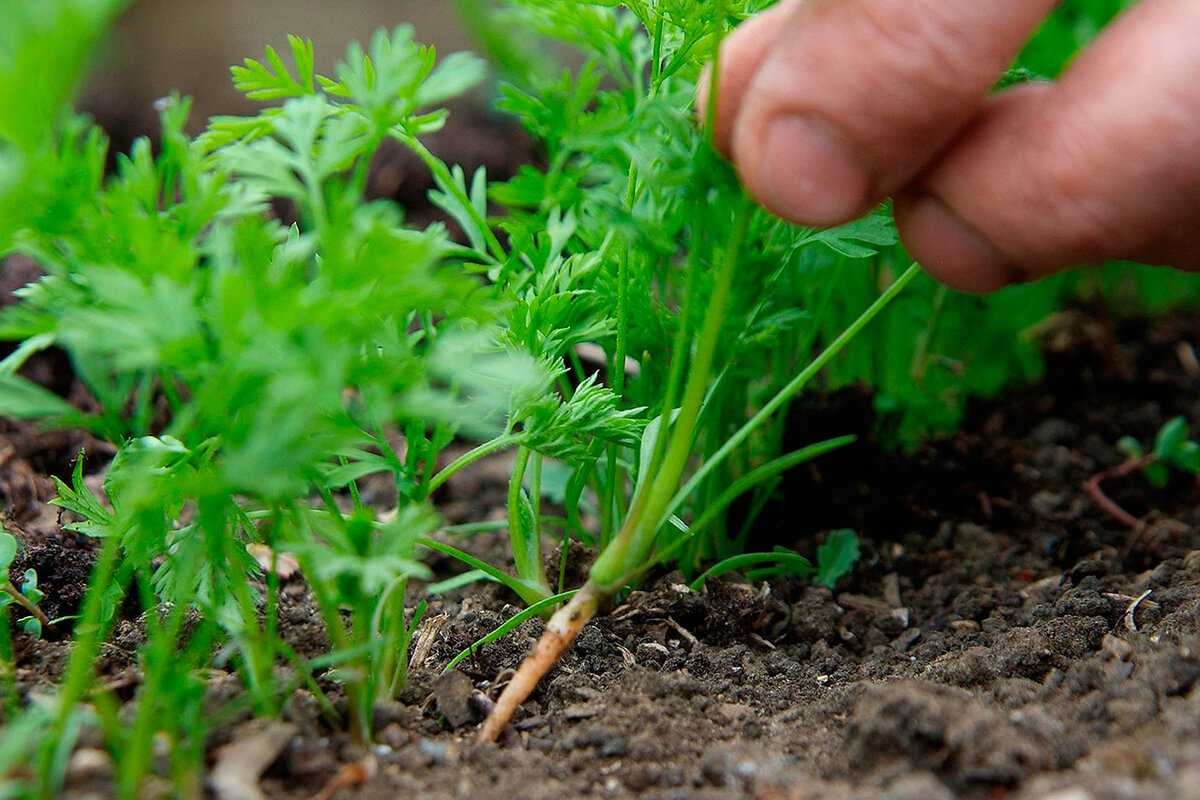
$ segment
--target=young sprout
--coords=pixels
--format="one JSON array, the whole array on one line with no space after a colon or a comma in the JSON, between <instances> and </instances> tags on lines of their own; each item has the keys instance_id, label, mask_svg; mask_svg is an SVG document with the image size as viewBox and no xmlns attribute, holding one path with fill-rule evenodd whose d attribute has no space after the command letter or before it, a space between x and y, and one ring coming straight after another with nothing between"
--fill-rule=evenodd
<instances>
[{"instance_id":1,"label":"young sprout","mask_svg":"<svg viewBox=\"0 0 1200 800\"><path fill-rule=\"evenodd\" d=\"M18 621L26 632L36 637L40 637L44 629L54 630L53 623L37 605L45 595L38 587L37 573L31 568L25 571L19 587L13 584L9 574L9 570L18 550L16 538L6 531L0 533L0 611L15 603L28 614Z\"/></svg>"},{"instance_id":2,"label":"young sprout","mask_svg":"<svg viewBox=\"0 0 1200 800\"><path fill-rule=\"evenodd\" d=\"M515 711L596 612L657 563L674 557L689 570L701 560L721 554L722 539L711 535L720 512L738 495L774 480L785 469L850 442L852 437L834 438L782 456L768 456L767 463L722 473L729 459L794 397L919 273L915 265L902 274L813 360L797 373L771 375L779 387L746 422L733 410L723 419L715 408L745 409L748 401L727 373L751 342L769 342L774 333L768 326L757 340L728 343L730 331L751 331L761 316L787 313L770 307L770 281L777 278L784 264L765 265L759 253L772 228L740 189L730 167L716 154L711 141L718 69L710 70L709 121L699 136L686 123L647 134L648 152L629 163L627 184L613 192L624 199L622 214L632 216L653 197L654 170L665 170L668 157L661 154L690 140L692 149L673 165L681 177L670 196L670 215L683 221L670 232L676 252L657 256L640 251L652 242L626 243L619 260L612 376L616 393L622 392L630 329L646 321L632 318L628 305L636 299L628 289L635 276L650 288L660 263L681 262L683 285L665 380L650 397L660 415L645 426L631 498L621 507L622 488L616 478L616 450L610 450L608 477L601 490L603 520L612 525L600 534L601 550L583 587L547 621L544 635L508 684L477 734L480 741L494 741ZM646 102L663 100L657 92L683 103L691 91L668 96L668 76L716 52L715 43L733 16L727 1L710 16L711 30L690 23L687 15L656 4L631 4L631 11L644 26L652 46L649 85L644 84L638 68L628 71L629 91L619 97L646 95ZM600 80L588 67L566 101L586 107ZM604 14L591 6L553 5L546 11L565 23L581 14ZM547 141L555 165L572 163L561 142ZM799 345L802 359L812 350L817 329ZM807 561L796 555L790 562L803 573L812 569ZM691 527L680 519L686 505L691 509ZM820 236L797 237L796 249ZM558 134L568 141L573 131L565 129ZM895 241L889 230L878 241ZM859 257L876 251L862 247ZM788 558L771 554L780 565ZM668 31L676 26L682 39Z\"/></svg>"},{"instance_id":3,"label":"young sprout","mask_svg":"<svg viewBox=\"0 0 1200 800\"><path fill-rule=\"evenodd\" d=\"M1114 468L1096 473L1088 481L1085 487L1095 503L1115 519L1135 531L1140 531L1145 524L1113 500L1101 487L1104 481L1129 475L1140 471L1150 485L1156 488L1163 488L1168 484L1172 470L1195 476L1200 473L1200 443L1188 438L1188 426L1184 417L1177 416L1165 423L1157 433L1153 449L1147 454L1133 436L1123 436L1117 443L1117 448L1126 455L1126 460Z\"/></svg>"}]
</instances>

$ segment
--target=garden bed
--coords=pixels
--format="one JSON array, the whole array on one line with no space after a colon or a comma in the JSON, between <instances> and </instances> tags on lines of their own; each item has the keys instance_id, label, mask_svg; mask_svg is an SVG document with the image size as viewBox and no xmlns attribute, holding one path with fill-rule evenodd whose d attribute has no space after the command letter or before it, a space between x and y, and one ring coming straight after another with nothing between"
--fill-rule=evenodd
<instances>
[{"instance_id":1,"label":"garden bed","mask_svg":"<svg viewBox=\"0 0 1200 800\"><path fill-rule=\"evenodd\" d=\"M1090 476L1123 460L1114 443L1125 434L1148 443L1164 420L1178 414L1200 424L1194 342L1200 340L1200 321L1184 316L1122 326L1114 340L1105 324L1080 311L1062 315L1044 332L1049 360L1045 384L972 406L960 433L906 453L885 453L867 438L863 443L795 471L756 534L759 548L777 544L812 553L830 528L854 527L862 537L863 557L833 593L792 579L756 584L729 577L691 591L678 575L655 575L615 611L592 623L527 704L501 747L472 743L482 695L491 697L541 630L533 621L459 665L462 678L437 678L447 660L518 610L516 600L498 588L429 599L408 686L398 700L375 710L376 743L367 749L319 713L314 697L303 689L286 699L283 723L252 722L237 677L214 669L209 686L212 714L225 717L208 744L212 780L233 757L279 735L279 753L260 779L266 797L542 797L973 798L1187 798L1200 788L1200 496L1189 478L1156 492L1136 476L1104 484L1111 498L1147 523L1136 533L1098 508L1083 487ZM71 614L84 588L93 545L58 528L49 473L65 478L80 446L88 448L88 473L99 473L106 449L86 437L10 423L0 432L0 493L26 548L12 574L36 567L50 616ZM482 462L447 486L437 500L448 514L478 520L502 513L507 466ZM138 685L139 608L129 607L101 654L99 683L132 702ZM281 593L280 635L305 657L327 648L319 615L299 574L289 576ZM67 646L52 633L39 640L17 633L17 677L26 697L46 693L58 677ZM865 402L843 394L793 410L798 436L809 426L868 430ZM69 768L65 797L106 796L110 764L86 731ZM498 562L505 545L487 534L471 542ZM40 360L41 381L62 381L61 364Z\"/></svg>"}]
</instances>

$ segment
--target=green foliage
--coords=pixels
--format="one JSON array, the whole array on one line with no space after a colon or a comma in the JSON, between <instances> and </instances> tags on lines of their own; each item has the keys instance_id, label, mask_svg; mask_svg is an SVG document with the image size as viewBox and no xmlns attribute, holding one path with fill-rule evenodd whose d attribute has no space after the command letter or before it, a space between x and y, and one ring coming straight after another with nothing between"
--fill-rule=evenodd
<instances>
[{"instance_id":1,"label":"green foliage","mask_svg":"<svg viewBox=\"0 0 1200 800\"><path fill-rule=\"evenodd\" d=\"M3 615L3 624L5 628L4 641L0 642L0 651L6 665L11 662L10 646L7 640L7 626L8 608L14 604L27 613L16 621L25 632L36 638L41 636L44 624L48 623L45 616L37 607L45 595L38 587L38 579L35 569L29 568L24 572L19 584L14 585L10 576L10 567L18 551L18 546L15 536L3 530L0 534L0 611Z\"/></svg>"},{"instance_id":2,"label":"green foliage","mask_svg":"<svg viewBox=\"0 0 1200 800\"><path fill-rule=\"evenodd\" d=\"M1188 422L1182 417L1174 417L1162 426L1156 436L1153 449L1148 453L1144 452L1139 442L1133 437L1122 437L1117 443L1118 449L1135 465L1140 469L1148 482L1158 488L1164 488L1169 481L1173 470L1194 476L1200 474L1200 443L1188 437Z\"/></svg>"},{"instance_id":3,"label":"green foliage","mask_svg":"<svg viewBox=\"0 0 1200 800\"><path fill-rule=\"evenodd\" d=\"M813 582L831 589L839 579L849 573L860 555L857 533L848 529L832 531L824 544L819 547L817 557L817 570Z\"/></svg>"},{"instance_id":4,"label":"green foliage","mask_svg":"<svg viewBox=\"0 0 1200 800\"><path fill-rule=\"evenodd\" d=\"M836 321L823 282L848 262L857 273L897 238L884 211L829 232L793 227L747 207L731 168L715 156L694 119L692 103L702 68L729 27L766 4L743 1L712 6L692 0L622 4L513 1L474 12L481 28L523 32L495 42L509 81L500 87L500 107L519 117L546 153L543 167L524 167L513 179L489 188L489 197L505 209L499 223L511 247L488 271L510 303L506 315L508 340L549 366L566 360L568 370L545 395L515 404L511 418L526 434L522 445L569 468L564 490L571 535L592 538L579 524L578 503L596 503L600 519L598 538L602 546L644 512L630 493L648 492L645 478L654 475L669 499L691 453L699 464L714 458L734 431L788 383ZM726 531L722 509L740 493L752 493L751 508L761 508L783 470L818 451L778 463L779 431L764 428L714 459L704 478L674 505L658 548L690 572L739 552L743 533ZM578 345L598 346L605 353L607 388L574 355ZM582 62L574 71L556 65L546 55L566 44ZM875 298L862 291L847 307L842 329ZM881 281L894 271L889 260L876 262ZM527 548L528 535L515 535L514 550ZM657 536L658 520L651 520L645 537ZM458 221L468 228L472 217L459 212Z\"/></svg>"},{"instance_id":5,"label":"green foliage","mask_svg":"<svg viewBox=\"0 0 1200 800\"><path fill-rule=\"evenodd\" d=\"M178 664L203 671L221 640L228 666L241 674L258 712L278 710L277 659L290 661L315 690L309 670L276 635L279 578L249 555L249 544L295 553L320 604L350 698L353 727L366 736L375 699L400 691L406 673L407 643L416 622L404 613L404 588L411 577L427 577L416 544L439 523L426 503L438 455L462 424L492 433L502 430L506 396L538 396L548 380L534 360L505 345L496 332L502 307L494 290L450 259L459 250L440 227L408 229L395 205L363 198L369 160L385 138L397 138L426 154L416 137L440 127L447 114L436 105L480 79L480 62L460 54L440 61L404 28L377 35L368 50L352 47L332 78L313 74L310 45L292 40L299 72L289 77L276 54L238 69L237 80L248 92L284 102L247 119L220 118L195 142L184 133L189 103L177 97L162 102L159 153L141 139L104 179L105 140L83 120L56 114L38 137L10 134L5 147L27 161L25 178L44 187L0 249L35 258L48 275L20 293L23 302L0 313L0 336L24 342L0 367L0 414L89 427L118 446L101 494L84 485L82 459L69 485L60 481L57 504L68 513L67 527L107 542L78 631L84 631L61 691L65 708L87 691L93 653L127 593L136 593L144 608L169 603L146 637L144 698L132 725L106 724L112 746L126 754L119 771L120 794L131 797L146 774L156 734L166 734L185 763L199 764L206 728L202 680L167 680ZM80 409L17 374L24 360L52 344L66 351L92 399ZM356 480L379 471L393 477L402 505L388 521L359 502ZM38 750L42 787L53 794L58 754L53 748ZM39 592L34 575L0 596L33 605ZM271 212L269 202L290 201L298 222L290 225ZM397 453L384 433L403 430L406 447ZM69 719L63 716L49 733L62 736ZM194 610L202 622L183 626Z\"/></svg>"},{"instance_id":6,"label":"green foliage","mask_svg":"<svg viewBox=\"0 0 1200 800\"><path fill-rule=\"evenodd\" d=\"M53 154L56 144L55 129L89 52L111 19L126 5L125 0L0 0L0 16L5 22L0 28L0 253L10 247L14 233L36 219L38 207L70 205L65 185L57 181L46 182L40 164Z\"/></svg>"}]
</instances>

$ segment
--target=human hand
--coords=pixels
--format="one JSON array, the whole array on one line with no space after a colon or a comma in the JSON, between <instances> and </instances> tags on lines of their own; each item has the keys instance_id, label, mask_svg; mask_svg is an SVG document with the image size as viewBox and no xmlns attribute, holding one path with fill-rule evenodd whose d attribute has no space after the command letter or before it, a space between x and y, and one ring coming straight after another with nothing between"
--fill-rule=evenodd
<instances>
[{"instance_id":1,"label":"human hand","mask_svg":"<svg viewBox=\"0 0 1200 800\"><path fill-rule=\"evenodd\" d=\"M1200 270L1200 3L1195 0L1144 0L1123 14L1091 44L1056 82L1023 84L989 96L989 89L1058 0L785 0L737 28L723 44L714 136L718 148L732 159L749 191L769 210L803 225L840 225L864 213L886 196L894 197L897 227L908 250L933 276L958 289L981 292L1046 275L1065 267L1118 258Z\"/></svg>"}]
</instances>

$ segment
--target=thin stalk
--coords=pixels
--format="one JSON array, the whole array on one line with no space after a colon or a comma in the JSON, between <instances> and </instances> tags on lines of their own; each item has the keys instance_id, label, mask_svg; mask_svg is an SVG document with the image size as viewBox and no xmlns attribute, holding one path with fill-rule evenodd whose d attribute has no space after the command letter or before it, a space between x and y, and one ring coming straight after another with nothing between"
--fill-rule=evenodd
<instances>
[{"instance_id":1,"label":"thin stalk","mask_svg":"<svg viewBox=\"0 0 1200 800\"><path fill-rule=\"evenodd\" d=\"M651 72L651 90L656 90L661 82L662 72L662 45L664 29L664 18L660 15L656 21L653 39L653 46Z\"/></svg>"},{"instance_id":2,"label":"thin stalk","mask_svg":"<svg viewBox=\"0 0 1200 800\"><path fill-rule=\"evenodd\" d=\"M622 529L593 565L590 581L595 581L603 594L612 595L624 585L624 578L637 567L650 551L693 449L696 428L708 389L714 357L731 298L733 278L737 270L741 247L751 216L749 204L744 199L715 279L707 315L699 335L680 406L667 449L660 466L643 489L644 502L634 501L634 508Z\"/></svg>"},{"instance_id":3,"label":"thin stalk","mask_svg":"<svg viewBox=\"0 0 1200 800\"><path fill-rule=\"evenodd\" d=\"M15 660L12 646L11 633L6 614L0 621L0 701L4 719L11 722L20 710L20 697L15 678Z\"/></svg>"},{"instance_id":4,"label":"thin stalk","mask_svg":"<svg viewBox=\"0 0 1200 800\"><path fill-rule=\"evenodd\" d=\"M811 322L797 345L787 349L803 358L807 358L819 337L830 309L835 291L841 284L841 276L846 259L838 259L826 282ZM784 429L791 397L780 408L780 413L775 416L772 430L770 434L771 452L781 452L783 445ZM793 372L793 361L789 358L787 373ZM781 352L780 360L784 359ZM787 348L786 344L781 346Z\"/></svg>"},{"instance_id":5,"label":"thin stalk","mask_svg":"<svg viewBox=\"0 0 1200 800\"><path fill-rule=\"evenodd\" d=\"M628 301L630 248L627 242L620 257L618 266L616 328L616 343L611 372L612 391L619 399L623 397L625 387L628 326ZM618 446L609 446L602 506L602 515L605 530L613 530L619 513L618 500L620 493L618 489ZM627 179L626 206L631 212L636 199L637 169L635 164L631 164Z\"/></svg>"},{"instance_id":6,"label":"thin stalk","mask_svg":"<svg viewBox=\"0 0 1200 800\"><path fill-rule=\"evenodd\" d=\"M702 239L702 214L706 204L698 200L693 205L693 209L684 294L679 313L680 322L672 351L673 355L668 377L665 400L661 411L663 422L658 432L649 465L641 464L639 469L648 470L650 474L658 474L660 459L667 440L670 416L674 409L677 387L682 377L685 360L684 351L689 341L691 312L700 266L700 246ZM715 109L718 103L720 64L720 46L714 49L709 78L709 100L704 131L704 147L709 152L714 151ZM633 499L633 506L622 527L631 519L640 518L640 506L646 494L638 492ZM701 181L696 184L702 187ZM744 196L742 202L747 202Z\"/></svg>"},{"instance_id":7,"label":"thin stalk","mask_svg":"<svg viewBox=\"0 0 1200 800\"><path fill-rule=\"evenodd\" d=\"M532 453L529 449L522 447L518 449L509 485L507 509L511 547L518 577L526 582L535 583L544 589L547 595L551 593L542 562L540 537L538 537L536 528L527 531L522 518L522 512L525 501L523 488L524 478Z\"/></svg>"},{"instance_id":8,"label":"thin stalk","mask_svg":"<svg viewBox=\"0 0 1200 800\"><path fill-rule=\"evenodd\" d=\"M54 626L47 616L12 584L6 582L0 585L0 590L7 594L18 605L41 624L42 628L51 632L57 631Z\"/></svg>"},{"instance_id":9,"label":"thin stalk","mask_svg":"<svg viewBox=\"0 0 1200 800\"><path fill-rule=\"evenodd\" d=\"M164 725L161 716L165 681L175 673L168 666L176 661L173 651L180 635L188 603L177 603L171 608L166 622L157 621L152 624L149 635L150 643L144 654L146 667L139 692L139 702L131 733L118 766L117 796L123 798L135 798L148 771L152 754L154 734ZM192 577L189 570L185 578L190 584Z\"/></svg>"},{"instance_id":10,"label":"thin stalk","mask_svg":"<svg viewBox=\"0 0 1200 800\"><path fill-rule=\"evenodd\" d=\"M340 594L332 581L320 579L311 557L301 552L296 555L300 563L302 574L306 576L321 614L333 652L349 651L352 647L352 641L342 620L340 609ZM347 680L344 687L355 728L354 734L363 742L369 741L369 723L358 717L362 704L363 687L361 681ZM326 490L320 493L331 517L337 518L340 514L332 496ZM301 516L298 520L300 529L315 533Z\"/></svg>"},{"instance_id":11,"label":"thin stalk","mask_svg":"<svg viewBox=\"0 0 1200 800\"><path fill-rule=\"evenodd\" d=\"M486 562L449 545L427 537L418 537L416 541L420 545L450 556L474 569L479 570L497 582L512 590L526 603L538 602L551 594L546 587L524 579L514 577Z\"/></svg>"},{"instance_id":12,"label":"thin stalk","mask_svg":"<svg viewBox=\"0 0 1200 800\"><path fill-rule=\"evenodd\" d=\"M646 487L640 515L631 514L627 524L594 564L589 579L571 602L551 618L533 653L528 656L501 695L495 708L480 728L478 741L494 741L516 710L600 606L624 586L629 577L649 567L646 559L661 527L677 504L694 490L698 483L759 425L821 369L915 277L920 269L915 263L888 288L847 330L837 337L811 364L770 400L764 408L734 434L733 438L702 465L703 474L697 473L678 493L671 494L681 477L705 391L703 385L695 391L697 366L703 366L707 382L715 341L722 327L712 317L725 315L717 296L735 270L740 243L736 238L730 244L714 288L713 314L706 320L671 445L660 472ZM677 443L687 442L687 449Z\"/></svg>"},{"instance_id":13,"label":"thin stalk","mask_svg":"<svg viewBox=\"0 0 1200 800\"><path fill-rule=\"evenodd\" d=\"M456 459L436 474L428 483L425 494L426 498L456 473L470 464L488 455L515 444L520 444L525 438L523 434L508 433L481 444Z\"/></svg>"},{"instance_id":14,"label":"thin stalk","mask_svg":"<svg viewBox=\"0 0 1200 800\"><path fill-rule=\"evenodd\" d=\"M692 448L695 430L707 392L714 356L730 302L733 276L736 271L741 246L752 211L744 198L735 218L733 231L715 280L708 314L702 327L673 432L661 467L634 500L634 506L620 532L606 547L592 569L589 579L571 601L551 617L533 652L528 656L499 697L496 705L479 730L478 742L494 741L517 708L528 696L599 608L623 586L621 580L641 562L649 552L657 535L657 528L649 528L646 521L658 519L674 488L678 485ZM676 359L683 359L683 353L676 351Z\"/></svg>"},{"instance_id":15,"label":"thin stalk","mask_svg":"<svg viewBox=\"0 0 1200 800\"><path fill-rule=\"evenodd\" d=\"M483 236L490 254L497 262L502 263L507 259L507 253L485 218L477 212L469 196L459 188L450 171L442 160L431 153L417 137L406 134L402 138L403 143L413 151L428 167L446 191L453 195L467 212Z\"/></svg>"},{"instance_id":16,"label":"thin stalk","mask_svg":"<svg viewBox=\"0 0 1200 800\"><path fill-rule=\"evenodd\" d=\"M541 495L542 487L543 459L541 454L534 452L531 458L532 471L530 481L530 500L532 512L530 521L531 529L529 533L530 540L536 544L536 567L540 575L545 576L541 545Z\"/></svg>"},{"instance_id":17,"label":"thin stalk","mask_svg":"<svg viewBox=\"0 0 1200 800\"><path fill-rule=\"evenodd\" d=\"M396 697L407 684L409 667L409 650L413 635L420 623L427 607L427 603L423 598L415 608L411 624L405 621L403 605L401 601L398 617L399 623L399 634L396 650L397 656L395 669L388 687L388 697Z\"/></svg>"},{"instance_id":18,"label":"thin stalk","mask_svg":"<svg viewBox=\"0 0 1200 800\"><path fill-rule=\"evenodd\" d=\"M932 309L927 326L917 338L910 367L910 374L915 384L920 387L924 380L929 362L929 349L939 322L942 318L942 309L949 290L945 285L939 285L934 294L932 301Z\"/></svg>"},{"instance_id":19,"label":"thin stalk","mask_svg":"<svg viewBox=\"0 0 1200 800\"><path fill-rule=\"evenodd\" d=\"M90 683L96 657L109 620L105 618L105 612L116 608L117 602L110 595L118 585L123 594L128 569L117 570L120 559L120 534L114 533L105 540L89 580L89 588L79 620L74 630L75 645L63 680L54 732L49 738L57 744L42 758L38 771L41 778L45 782L50 775L61 774L73 746L73 737L67 735L73 712L86 693ZM57 793L49 786L44 784L45 794L49 796Z\"/></svg>"},{"instance_id":20,"label":"thin stalk","mask_svg":"<svg viewBox=\"0 0 1200 800\"><path fill-rule=\"evenodd\" d=\"M442 448L436 445L440 441L445 441L447 426L441 422L436 422L428 438L430 449L424 461L422 472L422 484L428 486L435 476L436 464L436 456L440 453Z\"/></svg>"},{"instance_id":21,"label":"thin stalk","mask_svg":"<svg viewBox=\"0 0 1200 800\"><path fill-rule=\"evenodd\" d=\"M700 268L700 245L702 237L701 204L697 203L693 211L691 237L683 298L679 312L679 325L672 348L672 359L667 381L665 398L661 411L663 422L659 429L649 464L640 464L640 469L647 470L649 475L657 473L667 443L670 417L674 409L679 385L683 377L686 352L691 336L689 324ZM630 517L637 515L637 507L644 494L635 495Z\"/></svg>"},{"instance_id":22,"label":"thin stalk","mask_svg":"<svg viewBox=\"0 0 1200 800\"><path fill-rule=\"evenodd\" d=\"M897 295L921 272L919 266L914 263L845 330L832 342L803 370L786 385L731 437L722 446L714 455L704 462L664 508L665 514L672 513L706 476L785 402L808 383L825 366ZM659 521L660 526L665 519L665 515Z\"/></svg>"},{"instance_id":23,"label":"thin stalk","mask_svg":"<svg viewBox=\"0 0 1200 800\"><path fill-rule=\"evenodd\" d=\"M270 567L266 576L267 586L265 617L265 638L271 650L275 650L274 643L279 641L278 630L278 618L280 594L279 561L279 549L276 541L279 528L277 515L269 530L267 542L270 553ZM244 519L243 524L248 536L255 530L253 524ZM244 516L244 513L238 504L235 505L236 512Z\"/></svg>"}]
</instances>

